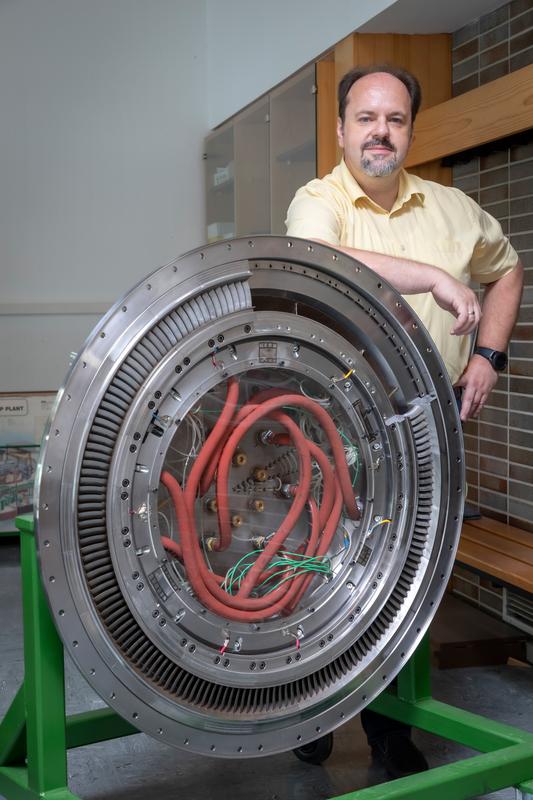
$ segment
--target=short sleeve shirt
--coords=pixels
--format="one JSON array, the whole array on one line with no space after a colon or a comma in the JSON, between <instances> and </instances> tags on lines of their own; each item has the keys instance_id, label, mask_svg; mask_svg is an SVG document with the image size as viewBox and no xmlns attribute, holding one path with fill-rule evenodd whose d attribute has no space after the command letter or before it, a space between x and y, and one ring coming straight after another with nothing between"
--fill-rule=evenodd
<instances>
[{"instance_id":1,"label":"short sleeve shirt","mask_svg":"<svg viewBox=\"0 0 533 800\"><path fill-rule=\"evenodd\" d=\"M384 210L367 196L342 161L331 173L322 179L313 180L298 190L289 208L286 222L288 235L323 240L334 246L344 246L422 262L439 267L467 285L472 280L485 285L498 280L516 267L518 257L496 220L460 190L428 181L401 171L398 196L391 211ZM459 378L467 364L471 347L470 338L449 335L453 324L453 316L439 307L430 293L405 296L406 300L427 328L443 359L452 383Z\"/></svg>"}]
</instances>

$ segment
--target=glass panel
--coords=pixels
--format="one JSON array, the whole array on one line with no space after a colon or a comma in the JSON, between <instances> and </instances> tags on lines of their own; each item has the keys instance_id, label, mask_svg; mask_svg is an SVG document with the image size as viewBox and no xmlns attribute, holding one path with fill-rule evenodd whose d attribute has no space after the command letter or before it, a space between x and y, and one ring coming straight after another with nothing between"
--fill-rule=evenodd
<instances>
[{"instance_id":1,"label":"glass panel","mask_svg":"<svg viewBox=\"0 0 533 800\"><path fill-rule=\"evenodd\" d=\"M234 128L235 154L236 225L237 235L270 233L269 122L269 99L264 98L236 118Z\"/></svg>"},{"instance_id":2,"label":"glass panel","mask_svg":"<svg viewBox=\"0 0 533 800\"><path fill-rule=\"evenodd\" d=\"M206 141L206 191L207 213L207 240L209 242L235 237L235 199L233 126L228 126L211 135Z\"/></svg>"},{"instance_id":3,"label":"glass panel","mask_svg":"<svg viewBox=\"0 0 533 800\"><path fill-rule=\"evenodd\" d=\"M315 66L311 65L270 94L270 110L271 116L270 131L271 175L271 233L283 235L286 233L285 220L288 207L297 189L316 176L316 131Z\"/></svg>"}]
</instances>

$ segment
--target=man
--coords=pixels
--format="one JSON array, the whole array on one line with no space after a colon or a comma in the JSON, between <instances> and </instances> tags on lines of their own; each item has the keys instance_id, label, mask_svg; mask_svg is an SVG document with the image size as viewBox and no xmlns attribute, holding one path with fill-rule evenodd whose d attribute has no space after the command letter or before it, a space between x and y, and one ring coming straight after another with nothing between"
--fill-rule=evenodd
<instances>
[{"instance_id":1,"label":"man","mask_svg":"<svg viewBox=\"0 0 533 800\"><path fill-rule=\"evenodd\" d=\"M356 67L345 75L339 85L338 139L344 158L332 173L299 189L288 210L287 235L316 240L333 246L369 266L403 294L427 328L441 354L453 385L462 395L461 420L478 416L507 361L505 351L519 310L523 270L516 253L503 234L500 224L460 191L407 174L402 168L412 139L413 124L422 99L418 80L405 70L388 66ZM410 740L410 727L364 709L361 718L374 757L383 764L392 778L427 769L426 759ZM468 284L472 279L485 285L482 309ZM478 327L477 345L472 355L469 334Z\"/></svg>"},{"instance_id":2,"label":"man","mask_svg":"<svg viewBox=\"0 0 533 800\"><path fill-rule=\"evenodd\" d=\"M498 370L506 365L505 351L519 310L523 270L517 255L502 232L500 224L459 190L423 180L402 170L412 137L412 126L421 101L419 82L407 71L387 66L353 68L339 83L338 141L345 153L340 165L322 180L315 180L298 190L288 210L287 235L318 240L336 247L369 266L404 294L429 331L442 356L453 385L462 389L461 419L478 416L498 378ZM471 279L485 285L482 315L475 295L467 286ZM470 334L479 324L476 352L470 357Z\"/></svg>"}]
</instances>

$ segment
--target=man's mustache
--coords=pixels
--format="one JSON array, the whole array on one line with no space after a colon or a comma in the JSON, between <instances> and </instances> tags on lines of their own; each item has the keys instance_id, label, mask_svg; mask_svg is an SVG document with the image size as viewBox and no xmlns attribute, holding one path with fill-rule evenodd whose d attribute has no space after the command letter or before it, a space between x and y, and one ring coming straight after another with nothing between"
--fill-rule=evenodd
<instances>
[{"instance_id":1,"label":"man's mustache","mask_svg":"<svg viewBox=\"0 0 533 800\"><path fill-rule=\"evenodd\" d=\"M392 151L392 152L396 152L396 148L392 144L387 138L379 139L381 138L375 138L370 141L364 144L363 150L369 149L376 146L384 147Z\"/></svg>"}]
</instances>

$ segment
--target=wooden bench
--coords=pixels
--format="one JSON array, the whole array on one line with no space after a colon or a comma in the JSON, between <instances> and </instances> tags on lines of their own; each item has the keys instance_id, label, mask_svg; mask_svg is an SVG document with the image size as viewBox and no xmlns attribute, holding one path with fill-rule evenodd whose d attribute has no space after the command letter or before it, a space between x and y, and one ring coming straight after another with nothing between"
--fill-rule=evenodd
<instances>
[{"instance_id":1,"label":"wooden bench","mask_svg":"<svg viewBox=\"0 0 533 800\"><path fill-rule=\"evenodd\" d=\"M471 596L472 605L465 606L462 600L468 599L462 590L447 595L432 624L431 633L434 662L441 668L505 664L510 658L524 663L527 659L527 634L500 619L486 616L487 606L478 598ZM502 586L519 594L533 595L533 534L489 518L464 522L456 559L456 564L489 579L491 584ZM479 593L493 591L481 583L478 587ZM462 582L466 579L458 574L457 579Z\"/></svg>"},{"instance_id":2,"label":"wooden bench","mask_svg":"<svg viewBox=\"0 0 533 800\"><path fill-rule=\"evenodd\" d=\"M490 576L505 585L514 587L529 594L533 594L533 534L489 518L482 518L478 520L471 520L464 523L456 558L458 563L470 567L476 571Z\"/></svg>"}]
</instances>

